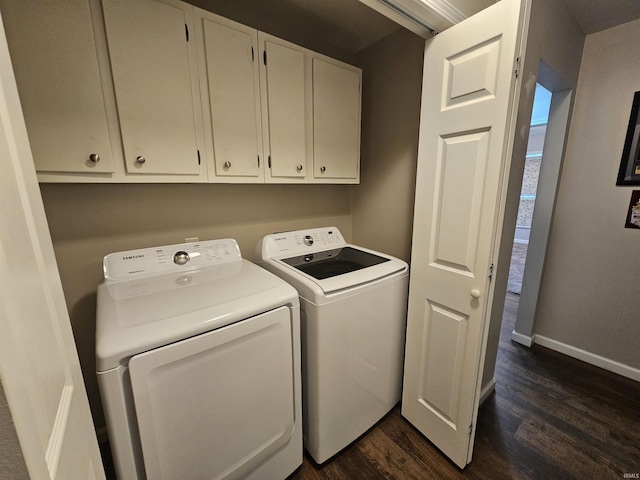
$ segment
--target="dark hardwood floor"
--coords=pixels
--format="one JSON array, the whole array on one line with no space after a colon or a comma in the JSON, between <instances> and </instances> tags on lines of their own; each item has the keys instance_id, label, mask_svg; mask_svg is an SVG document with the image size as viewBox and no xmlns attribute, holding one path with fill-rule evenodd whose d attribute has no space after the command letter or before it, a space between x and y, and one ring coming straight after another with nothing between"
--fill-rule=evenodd
<instances>
[{"instance_id":1,"label":"dark hardwood floor","mask_svg":"<svg viewBox=\"0 0 640 480\"><path fill-rule=\"evenodd\" d=\"M369 480L485 479L489 480L538 479L562 479L601 480L623 478L637 478L640 471L640 384L538 346L530 349L511 342L510 335L513 330L519 295L507 294L496 372L496 390L479 409L473 461L463 470L458 469L400 415L400 406L396 408L361 438L324 465L318 467L306 454L302 466L289 480ZM114 478L109 454L105 451L105 466L108 472L107 478Z\"/></svg>"},{"instance_id":2,"label":"dark hardwood floor","mask_svg":"<svg viewBox=\"0 0 640 480\"><path fill-rule=\"evenodd\" d=\"M526 348L510 341L519 297L513 294L507 294L496 372L496 390L480 408L472 463L462 471L450 462L400 415L400 407L396 408L364 436L329 462L319 467L307 455L300 470L293 476L293 480L346 479L459 479L609 479L624 478L625 473L635 479L640 471L640 384L541 347Z\"/></svg>"}]
</instances>

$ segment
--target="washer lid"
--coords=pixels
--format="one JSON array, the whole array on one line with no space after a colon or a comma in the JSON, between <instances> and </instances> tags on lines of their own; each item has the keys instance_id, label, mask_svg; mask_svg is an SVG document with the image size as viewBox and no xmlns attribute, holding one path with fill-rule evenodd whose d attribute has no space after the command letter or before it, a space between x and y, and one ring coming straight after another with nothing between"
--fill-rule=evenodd
<instances>
[{"instance_id":1,"label":"washer lid","mask_svg":"<svg viewBox=\"0 0 640 480\"><path fill-rule=\"evenodd\" d=\"M239 321L283 305L298 305L297 292L290 285L263 269L241 258L240 260L199 269L138 278L122 281L107 281L99 285L97 299L96 350L97 371L105 371L124 363L133 355Z\"/></svg>"},{"instance_id":2,"label":"washer lid","mask_svg":"<svg viewBox=\"0 0 640 480\"><path fill-rule=\"evenodd\" d=\"M295 268L318 280L321 280L353 272L390 261L390 259L382 256L349 246L345 246L340 248L301 255L289 258L283 258L281 261Z\"/></svg>"},{"instance_id":3,"label":"washer lid","mask_svg":"<svg viewBox=\"0 0 640 480\"><path fill-rule=\"evenodd\" d=\"M406 274L409 266L402 260L379 253L351 245L346 245L363 254L368 254L384 260L368 266L359 265L355 266L349 262L343 263L334 263L330 262L325 265L313 266L307 271L287 263L290 259L269 259L265 260L265 266L274 265L279 275L293 285L303 297L313 301L318 302L332 294L346 292L363 285L372 283L395 274ZM316 252L313 256L323 255L328 252Z\"/></svg>"}]
</instances>

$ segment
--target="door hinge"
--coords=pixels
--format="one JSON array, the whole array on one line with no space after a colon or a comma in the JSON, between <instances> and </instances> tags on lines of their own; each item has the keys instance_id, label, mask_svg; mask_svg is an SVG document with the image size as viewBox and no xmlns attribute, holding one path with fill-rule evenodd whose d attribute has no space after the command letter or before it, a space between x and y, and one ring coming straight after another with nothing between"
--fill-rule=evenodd
<instances>
[{"instance_id":1,"label":"door hinge","mask_svg":"<svg viewBox=\"0 0 640 480\"><path fill-rule=\"evenodd\" d=\"M269 154L268 159L268 168L271 169L271 157Z\"/></svg>"},{"instance_id":2,"label":"door hinge","mask_svg":"<svg viewBox=\"0 0 640 480\"><path fill-rule=\"evenodd\" d=\"M267 65L267 54L266 50L264 50L263 55L263 59L264 65Z\"/></svg>"},{"instance_id":3,"label":"door hinge","mask_svg":"<svg viewBox=\"0 0 640 480\"><path fill-rule=\"evenodd\" d=\"M258 168L260 168L260 159L259 155L257 156Z\"/></svg>"},{"instance_id":4,"label":"door hinge","mask_svg":"<svg viewBox=\"0 0 640 480\"><path fill-rule=\"evenodd\" d=\"M521 66L521 57L517 57L516 59L515 66L515 77L518 78L520 74Z\"/></svg>"},{"instance_id":5,"label":"door hinge","mask_svg":"<svg viewBox=\"0 0 640 480\"><path fill-rule=\"evenodd\" d=\"M201 165L201 158L199 150L197 150L197 153L198 165Z\"/></svg>"},{"instance_id":6,"label":"door hinge","mask_svg":"<svg viewBox=\"0 0 640 480\"><path fill-rule=\"evenodd\" d=\"M252 63L255 59L254 49L252 46L251 50L252 56Z\"/></svg>"},{"instance_id":7,"label":"door hinge","mask_svg":"<svg viewBox=\"0 0 640 480\"><path fill-rule=\"evenodd\" d=\"M189 31L188 26L189 25L185 24L185 31L186 37L186 41L189 42Z\"/></svg>"},{"instance_id":8,"label":"door hinge","mask_svg":"<svg viewBox=\"0 0 640 480\"><path fill-rule=\"evenodd\" d=\"M492 263L489 268L489 276L488 274L489 281L491 281L493 276L494 270L494 264Z\"/></svg>"},{"instance_id":9,"label":"door hinge","mask_svg":"<svg viewBox=\"0 0 640 480\"><path fill-rule=\"evenodd\" d=\"M468 434L471 435L473 430L473 424L472 422L469 426L469 429Z\"/></svg>"}]
</instances>

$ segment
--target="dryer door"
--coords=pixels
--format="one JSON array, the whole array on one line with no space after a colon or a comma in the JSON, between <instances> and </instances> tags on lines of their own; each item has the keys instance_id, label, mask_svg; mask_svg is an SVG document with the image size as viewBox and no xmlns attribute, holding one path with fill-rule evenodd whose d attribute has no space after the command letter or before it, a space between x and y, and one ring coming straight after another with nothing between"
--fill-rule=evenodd
<instances>
[{"instance_id":1,"label":"dryer door","mask_svg":"<svg viewBox=\"0 0 640 480\"><path fill-rule=\"evenodd\" d=\"M290 311L286 306L225 327L132 357L129 364L134 399L147 477L151 479L224 479L241 478L289 441L294 428L294 401L292 332Z\"/></svg>"}]
</instances>

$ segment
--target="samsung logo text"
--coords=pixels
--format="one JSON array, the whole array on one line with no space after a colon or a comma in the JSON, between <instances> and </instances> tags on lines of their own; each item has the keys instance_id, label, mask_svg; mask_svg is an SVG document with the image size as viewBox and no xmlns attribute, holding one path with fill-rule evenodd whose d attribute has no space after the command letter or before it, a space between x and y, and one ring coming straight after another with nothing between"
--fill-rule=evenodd
<instances>
[{"instance_id":1,"label":"samsung logo text","mask_svg":"<svg viewBox=\"0 0 640 480\"><path fill-rule=\"evenodd\" d=\"M136 259L140 258L144 258L144 254L141 254L137 255L123 256L122 258L124 261Z\"/></svg>"}]
</instances>

